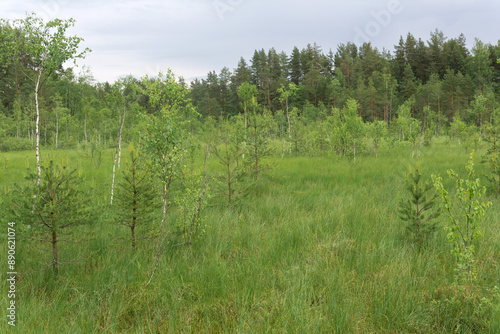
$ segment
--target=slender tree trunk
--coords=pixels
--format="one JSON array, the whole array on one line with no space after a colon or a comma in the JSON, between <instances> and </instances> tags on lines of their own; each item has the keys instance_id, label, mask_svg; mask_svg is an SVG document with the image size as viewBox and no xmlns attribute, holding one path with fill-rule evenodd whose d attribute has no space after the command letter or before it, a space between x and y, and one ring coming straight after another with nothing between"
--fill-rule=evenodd
<instances>
[{"instance_id":1,"label":"slender tree trunk","mask_svg":"<svg viewBox=\"0 0 500 334\"><path fill-rule=\"evenodd\" d=\"M292 138L291 133L291 126L289 114L288 99L287 97L286 102L286 112L287 118L289 129L289 139L291 139Z\"/></svg>"},{"instance_id":2,"label":"slender tree trunk","mask_svg":"<svg viewBox=\"0 0 500 334\"><path fill-rule=\"evenodd\" d=\"M283 142L282 145L282 157L283 159L284 155L286 147L285 148L286 144L284 132L284 125L282 121L281 131L282 141Z\"/></svg>"},{"instance_id":3,"label":"slender tree trunk","mask_svg":"<svg viewBox=\"0 0 500 334\"><path fill-rule=\"evenodd\" d=\"M131 228L131 235L132 249L135 249L135 243L136 245L135 236L135 224L134 222L130 228ZM135 216L134 219L135 221Z\"/></svg>"},{"instance_id":4,"label":"slender tree trunk","mask_svg":"<svg viewBox=\"0 0 500 334\"><path fill-rule=\"evenodd\" d=\"M120 168L121 154L121 150L122 134L125 118L126 110L126 106L124 103L124 107L123 116L121 117L119 130L118 137L118 168Z\"/></svg>"},{"instance_id":5,"label":"slender tree trunk","mask_svg":"<svg viewBox=\"0 0 500 334\"><path fill-rule=\"evenodd\" d=\"M255 157L255 174L257 186L258 186L258 182L259 166L259 160L258 145L258 140L257 136L258 136L257 132L257 128L255 125L255 147L254 151Z\"/></svg>"},{"instance_id":6,"label":"slender tree trunk","mask_svg":"<svg viewBox=\"0 0 500 334\"><path fill-rule=\"evenodd\" d=\"M244 145L242 157L244 160L245 156L246 145L247 133L247 116L246 107L245 105L245 110L244 112L245 116L245 120L244 137Z\"/></svg>"},{"instance_id":7,"label":"slender tree trunk","mask_svg":"<svg viewBox=\"0 0 500 334\"><path fill-rule=\"evenodd\" d=\"M117 154L115 154L115 157L113 166L112 181L111 194L111 198L110 202L111 206L113 204L114 190L115 178L116 172Z\"/></svg>"},{"instance_id":8,"label":"slender tree trunk","mask_svg":"<svg viewBox=\"0 0 500 334\"><path fill-rule=\"evenodd\" d=\"M121 150L122 131L124 122L125 114L125 105L124 107L124 113L123 117L120 117L119 123L118 144L117 152L115 156L113 167L112 183L111 194L111 199L110 204L113 204L114 184L115 184L116 167L117 163L118 163L118 168L120 168Z\"/></svg>"},{"instance_id":9,"label":"slender tree trunk","mask_svg":"<svg viewBox=\"0 0 500 334\"><path fill-rule=\"evenodd\" d=\"M86 127L87 123L87 116L85 113L84 126L84 135L85 141L87 144L87 125Z\"/></svg>"},{"instance_id":10,"label":"slender tree trunk","mask_svg":"<svg viewBox=\"0 0 500 334\"><path fill-rule=\"evenodd\" d=\"M231 164L227 163L228 181L228 195L229 205L233 204L232 203L232 197L231 180L231 176L230 165Z\"/></svg>"},{"instance_id":11,"label":"slender tree trunk","mask_svg":"<svg viewBox=\"0 0 500 334\"><path fill-rule=\"evenodd\" d=\"M58 115L56 112L56 129L55 144L55 148L57 151L58 147L58 128L59 130L58 123L59 125L58 120Z\"/></svg>"},{"instance_id":12,"label":"slender tree trunk","mask_svg":"<svg viewBox=\"0 0 500 334\"><path fill-rule=\"evenodd\" d=\"M41 185L40 184L41 178L40 155L40 148L39 146L40 142L39 121L40 116L39 109L39 102L38 97L40 85L40 81L42 72L40 70L39 72L36 80L35 91L35 100L36 120L35 124L36 128L36 145L35 143L36 157L37 169L38 173L37 186Z\"/></svg>"},{"instance_id":13,"label":"slender tree trunk","mask_svg":"<svg viewBox=\"0 0 500 334\"><path fill-rule=\"evenodd\" d=\"M354 137L353 144L353 161L355 161L356 153L356 142Z\"/></svg>"},{"instance_id":14,"label":"slender tree trunk","mask_svg":"<svg viewBox=\"0 0 500 334\"><path fill-rule=\"evenodd\" d=\"M57 275L58 273L58 266L59 268L58 259L57 238L57 233L55 230L55 222L52 222L52 240L53 260L53 269L55 274Z\"/></svg>"}]
</instances>

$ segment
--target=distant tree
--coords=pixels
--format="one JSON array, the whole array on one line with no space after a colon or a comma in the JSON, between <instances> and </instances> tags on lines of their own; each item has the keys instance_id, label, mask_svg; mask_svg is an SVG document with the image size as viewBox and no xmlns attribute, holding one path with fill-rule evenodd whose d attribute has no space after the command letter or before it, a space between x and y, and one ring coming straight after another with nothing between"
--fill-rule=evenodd
<instances>
[{"instance_id":1,"label":"distant tree","mask_svg":"<svg viewBox=\"0 0 500 334\"><path fill-rule=\"evenodd\" d=\"M387 125L388 124L383 121L377 120L367 125L367 130L368 136L372 139L373 143L373 148L375 152L376 158L378 158L378 149L382 140L387 134Z\"/></svg>"},{"instance_id":2,"label":"distant tree","mask_svg":"<svg viewBox=\"0 0 500 334\"><path fill-rule=\"evenodd\" d=\"M431 32L431 37L428 43L428 51L430 62L428 69L429 76L435 73L441 77L444 75L446 58L443 56L446 39L443 32L437 29L433 32Z\"/></svg>"},{"instance_id":3,"label":"distant tree","mask_svg":"<svg viewBox=\"0 0 500 334\"><path fill-rule=\"evenodd\" d=\"M358 116L358 111L359 105L357 101L353 99L349 99L346 104L342 111L343 116L344 120L344 131L347 137L347 141L351 147L353 152L353 160L357 159L356 158L356 150L357 146L356 141L358 141L358 147L359 143L365 134L365 125L363 122L362 118Z\"/></svg>"},{"instance_id":4,"label":"distant tree","mask_svg":"<svg viewBox=\"0 0 500 334\"><path fill-rule=\"evenodd\" d=\"M476 38L474 44L472 48L472 54L469 59L468 66L469 72L479 90L484 93L491 87L491 83L493 72L493 68L489 65L491 65L489 47L480 40Z\"/></svg>"},{"instance_id":5,"label":"distant tree","mask_svg":"<svg viewBox=\"0 0 500 334\"><path fill-rule=\"evenodd\" d=\"M279 100L284 106L284 110L287 118L288 126L288 130L289 138L291 138L291 124L289 112L289 101L291 97L295 95L298 89L296 85L294 83L290 83L287 88L283 85L276 91L279 95Z\"/></svg>"},{"instance_id":6,"label":"distant tree","mask_svg":"<svg viewBox=\"0 0 500 334\"><path fill-rule=\"evenodd\" d=\"M400 141L408 141L412 143L412 157L415 153L415 149L417 144L418 139L422 137L422 133L421 122L411 116L411 111L413 100L408 100L398 108L398 117L394 123L394 127L398 130Z\"/></svg>"},{"instance_id":7,"label":"distant tree","mask_svg":"<svg viewBox=\"0 0 500 334\"><path fill-rule=\"evenodd\" d=\"M416 92L417 90L417 80L412 69L410 65L408 64L405 68L403 74L403 78L400 86L402 94L403 99L406 100L410 99Z\"/></svg>"},{"instance_id":8,"label":"distant tree","mask_svg":"<svg viewBox=\"0 0 500 334\"><path fill-rule=\"evenodd\" d=\"M248 123L249 112L252 107L253 103L257 103L255 97L258 93L257 86L249 83L245 81L238 89L237 93L242 105L244 113L245 125L245 134L244 147L242 155L243 159L245 156L246 146L246 142Z\"/></svg>"},{"instance_id":9,"label":"distant tree","mask_svg":"<svg viewBox=\"0 0 500 334\"><path fill-rule=\"evenodd\" d=\"M302 67L300 58L301 58L300 50L296 47L294 47L292 51L288 66L289 67L290 79L291 83L292 83L298 86L302 81L303 75Z\"/></svg>"}]
</instances>

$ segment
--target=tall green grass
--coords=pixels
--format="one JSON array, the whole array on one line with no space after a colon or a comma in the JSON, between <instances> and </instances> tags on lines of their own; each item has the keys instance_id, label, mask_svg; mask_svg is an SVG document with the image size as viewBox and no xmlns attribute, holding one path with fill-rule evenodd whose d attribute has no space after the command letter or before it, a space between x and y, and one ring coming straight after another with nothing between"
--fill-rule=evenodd
<instances>
[{"instance_id":1,"label":"tall green grass","mask_svg":"<svg viewBox=\"0 0 500 334\"><path fill-rule=\"evenodd\" d=\"M432 327L430 307L435 292L453 283L453 260L444 232L441 228L425 249L420 252L404 239L404 224L398 219L397 204L403 190L403 175L409 164L416 163L408 149L392 148L380 152L378 159L370 156L357 158L355 163L335 156L275 158L276 167L256 189L229 208L224 198L215 196L203 213L208 230L193 246L172 248L162 257L159 269L150 285L145 287L154 254L154 243L150 240L139 240L137 250L132 251L128 242L128 230L111 223L112 213L108 206L112 167L112 152L105 151L101 166L97 168L85 155L76 151L58 151L45 154L80 169L85 182L96 189L93 204L99 212L95 221L74 231L79 242L61 246L61 257L78 260L61 266L59 277L54 277L47 265L51 259L37 243L18 237L18 324L15 330L2 321L0 332L43 333L394 333L432 333L441 331ZM480 285L487 288L500 284L500 232L498 199L492 198L494 203L481 227L484 235L478 246L478 268ZM419 159L425 178L434 173L444 175L448 167L462 172L468 155L461 148L441 143L423 150ZM35 166L32 152L0 153L0 189L3 194L12 188L12 182L21 182L25 165ZM490 318L490 332L500 329L500 311ZM2 296L2 306L7 304L5 292ZM6 243L3 237L0 248L6 250ZM484 167L477 163L478 176Z\"/></svg>"}]
</instances>

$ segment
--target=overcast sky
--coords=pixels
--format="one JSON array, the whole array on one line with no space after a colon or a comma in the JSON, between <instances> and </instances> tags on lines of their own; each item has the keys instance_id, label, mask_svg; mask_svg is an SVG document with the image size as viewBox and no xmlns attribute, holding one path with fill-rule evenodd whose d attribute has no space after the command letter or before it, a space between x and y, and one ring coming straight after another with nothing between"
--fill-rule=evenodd
<instances>
[{"instance_id":1,"label":"overcast sky","mask_svg":"<svg viewBox=\"0 0 500 334\"><path fill-rule=\"evenodd\" d=\"M410 32L417 38L427 41L431 31L437 28L449 38L454 38L464 32L470 49L476 36L486 43L497 44L500 37L500 1L493 0L321 0L107 0L1 0L0 5L0 17L6 19L23 18L26 12L35 12L44 19L61 18L75 18L76 24L70 33L85 38L84 46L93 49L91 53L77 64L89 67L96 80L113 82L121 76L131 74L135 76L152 75L163 69L171 68L177 76L182 76L187 80L204 76L213 69L218 72L225 66L233 70L242 56L249 62L254 50L274 48L279 52L284 51L289 55L295 45L301 50L309 43L317 43L326 53L331 49L335 52L337 44L352 41L358 44L369 41L379 49L386 48L392 52L400 37Z\"/></svg>"}]
</instances>

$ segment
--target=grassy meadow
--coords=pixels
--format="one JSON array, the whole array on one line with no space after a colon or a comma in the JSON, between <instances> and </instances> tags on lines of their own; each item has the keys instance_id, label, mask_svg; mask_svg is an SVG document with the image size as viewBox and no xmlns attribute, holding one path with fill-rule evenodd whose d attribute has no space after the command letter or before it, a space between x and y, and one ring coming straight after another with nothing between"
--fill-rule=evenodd
<instances>
[{"instance_id":1,"label":"grassy meadow","mask_svg":"<svg viewBox=\"0 0 500 334\"><path fill-rule=\"evenodd\" d=\"M112 222L113 211L108 206L114 151L105 151L100 166L82 151L42 151L42 160L51 159L78 169L85 183L95 189L92 199L97 218L88 224L77 227L60 248L61 264L59 276L54 276L50 267L51 255L49 247L25 238L18 231L16 245L16 267L19 274L16 286L17 327L8 326L4 316L0 329L2 333L328 333L442 333L443 311L439 313L433 301L449 291L454 279L454 259L443 227L448 217L441 215L438 231L420 251L405 239L405 224L398 218L398 201L404 195L404 175L409 165L419 161L425 178L430 181L430 174L441 174L450 192L454 187L445 172L451 167L463 177L468 156L463 147L443 141L423 148L420 158L412 158L411 148L384 148L377 156L359 156L355 162L334 156L268 158L276 167L266 175L258 188L229 207L223 197L214 194L204 212L206 231L192 246L171 248L161 259L161 263L150 285L145 286L154 257L154 240L139 239L136 250L131 250L128 229ZM476 247L479 290L487 297L493 287L500 286L500 199L487 196L493 203L480 227L483 234ZM22 182L27 167L35 167L34 152L0 153L0 192L4 201L14 182ZM489 326L483 332L500 333L500 308L497 304L485 318ZM480 178L486 167L479 163L482 150L476 153L476 173ZM3 279L2 310L6 309L8 283ZM0 240L3 258L7 257L7 237ZM7 221L2 217L3 234L7 235ZM221 166L213 160L211 168L215 173ZM8 271L2 258L4 278Z\"/></svg>"}]
</instances>

